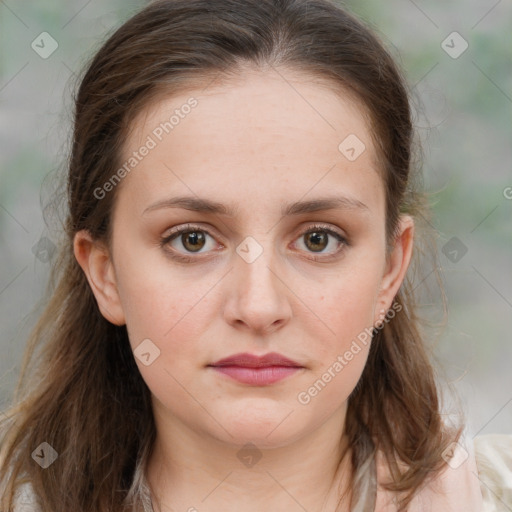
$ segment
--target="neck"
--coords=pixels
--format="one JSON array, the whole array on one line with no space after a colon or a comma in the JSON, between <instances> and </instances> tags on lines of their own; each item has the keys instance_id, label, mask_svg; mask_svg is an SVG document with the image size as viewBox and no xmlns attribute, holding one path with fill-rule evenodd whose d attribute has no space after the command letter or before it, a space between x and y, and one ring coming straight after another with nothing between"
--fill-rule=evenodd
<instances>
[{"instance_id":1,"label":"neck","mask_svg":"<svg viewBox=\"0 0 512 512\"><path fill-rule=\"evenodd\" d=\"M270 435L265 443L259 442L229 443L190 429L174 418L170 419L156 413L157 438L148 462L146 479L152 492L153 506L156 512L179 510L190 512L236 511L253 512L264 510L286 510L292 512L329 512L349 510L350 495L348 485L352 468L350 459L351 451L343 431L346 407L341 407L317 429L285 445L272 446Z\"/></svg>"}]
</instances>

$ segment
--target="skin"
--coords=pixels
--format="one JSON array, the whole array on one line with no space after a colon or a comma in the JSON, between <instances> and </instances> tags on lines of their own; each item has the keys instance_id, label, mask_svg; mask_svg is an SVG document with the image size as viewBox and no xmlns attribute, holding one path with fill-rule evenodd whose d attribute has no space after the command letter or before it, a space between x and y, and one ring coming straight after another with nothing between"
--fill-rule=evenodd
<instances>
[{"instance_id":1,"label":"skin","mask_svg":"<svg viewBox=\"0 0 512 512\"><path fill-rule=\"evenodd\" d=\"M343 432L347 401L365 366L369 343L307 404L298 403L298 393L308 390L366 328L372 327L390 307L405 275L411 257L414 227L411 217L402 216L399 233L390 252L386 253L385 224L385 192L367 118L356 101L344 92L338 94L310 76L283 69L278 70L247 70L233 80L158 100L135 119L123 155L128 158L164 119L193 96L199 103L123 180L116 192L111 250L84 231L75 234L74 254L86 274L103 316L116 325L126 324L133 350L148 337L161 353L148 367L136 358L137 365L152 394L158 440L146 474L160 510L243 511L279 510L302 511L334 510L338 491L350 471L349 457L339 460L351 452ZM302 364L304 369L270 386L249 386L235 381L205 366L239 351L262 355L274 350ZM144 212L153 203L180 195L206 198L237 209L236 217L164 207ZM282 217L280 209L288 203L341 195L362 202L366 207L334 209ZM172 229L190 222L209 232L195 254L180 236L162 248L159 243ZM350 245L340 244L332 234L318 246L304 233L317 222L344 235ZM350 134L356 134L367 148L355 161L349 161L337 147ZM235 250L248 235L260 244L263 253L249 264ZM243 464L237 454L249 442L256 446L261 459L250 468ZM180 262L168 256L174 251L194 258L192 262ZM348 510L348 500L339 510Z\"/></svg>"}]
</instances>

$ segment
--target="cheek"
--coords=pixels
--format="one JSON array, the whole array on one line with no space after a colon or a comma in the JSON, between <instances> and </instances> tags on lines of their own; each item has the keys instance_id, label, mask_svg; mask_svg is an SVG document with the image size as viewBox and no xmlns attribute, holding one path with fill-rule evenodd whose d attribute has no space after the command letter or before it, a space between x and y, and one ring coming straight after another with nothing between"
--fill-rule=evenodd
<instances>
[{"instance_id":1,"label":"cheek","mask_svg":"<svg viewBox=\"0 0 512 512\"><path fill-rule=\"evenodd\" d=\"M189 269L185 271L170 263L161 257L152 259L147 253L138 255L135 251L119 263L118 286L130 342L134 350L145 340L149 339L158 348L159 354L148 376L150 379L155 373L155 367L162 367L172 372L194 370L208 363L208 343L213 343L204 335L214 313L214 307L211 303L211 295L218 281L218 276L201 276L200 272ZM148 369L137 361L144 378Z\"/></svg>"},{"instance_id":2,"label":"cheek","mask_svg":"<svg viewBox=\"0 0 512 512\"><path fill-rule=\"evenodd\" d=\"M318 301L319 316L327 328L315 356L316 361L313 370L315 377L312 381L313 387L305 392L311 397L322 390L323 400L333 404L346 400L356 385L364 369L371 343L375 304L378 291L379 275L374 269L379 267L376 262L374 266L362 266L360 270L356 268L346 275L340 276L329 290L324 290Z\"/></svg>"},{"instance_id":3,"label":"cheek","mask_svg":"<svg viewBox=\"0 0 512 512\"><path fill-rule=\"evenodd\" d=\"M190 393L198 394L194 380L199 369L207 363L206 358L208 352L204 332L205 327L208 323L208 303L206 295L215 283L206 278L184 282L182 278L168 267L153 265L135 267L127 265L124 273L119 275L120 289L130 343L141 375L154 396L169 409L178 410L190 403ZM149 353L145 361L141 356Z\"/></svg>"},{"instance_id":4,"label":"cheek","mask_svg":"<svg viewBox=\"0 0 512 512\"><path fill-rule=\"evenodd\" d=\"M352 268L341 276L330 289L330 293L323 293L324 299L320 302L321 306L322 316L325 322L335 334L329 347L341 349L352 339L365 329L373 326L374 311L379 290L380 276L378 271L379 263L375 262L371 265Z\"/></svg>"}]
</instances>

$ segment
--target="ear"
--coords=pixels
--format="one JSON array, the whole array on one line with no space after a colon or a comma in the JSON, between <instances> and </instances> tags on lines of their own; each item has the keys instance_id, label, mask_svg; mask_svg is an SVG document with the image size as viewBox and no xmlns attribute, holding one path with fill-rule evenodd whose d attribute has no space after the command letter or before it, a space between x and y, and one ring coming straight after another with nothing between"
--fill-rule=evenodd
<instances>
[{"instance_id":1,"label":"ear","mask_svg":"<svg viewBox=\"0 0 512 512\"><path fill-rule=\"evenodd\" d=\"M86 276L92 291L95 296L100 311L104 318L116 325L125 325L125 319L118 292L114 270L113 262L109 251L105 244L93 239L88 231L82 230L75 234L74 239L74 254L77 261L83 270Z\"/></svg>"},{"instance_id":2,"label":"ear","mask_svg":"<svg viewBox=\"0 0 512 512\"><path fill-rule=\"evenodd\" d=\"M381 320L392 304L392 302L400 287L404 279L412 257L414 236L414 222L411 216L406 215L402 215L399 220L398 233L394 240L391 252L387 257L384 273L382 277L380 288L374 313L374 324Z\"/></svg>"}]
</instances>

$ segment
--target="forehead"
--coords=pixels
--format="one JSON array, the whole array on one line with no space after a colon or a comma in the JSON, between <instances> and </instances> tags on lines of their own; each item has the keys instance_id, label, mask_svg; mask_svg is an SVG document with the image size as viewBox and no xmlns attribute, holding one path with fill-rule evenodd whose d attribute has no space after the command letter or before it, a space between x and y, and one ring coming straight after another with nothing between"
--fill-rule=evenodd
<instances>
[{"instance_id":1,"label":"forehead","mask_svg":"<svg viewBox=\"0 0 512 512\"><path fill-rule=\"evenodd\" d=\"M321 188L325 191L342 179L345 187L357 189L364 180L370 190L381 185L369 119L365 110L353 95L311 75L288 70L273 68L265 71L248 70L227 80L208 82L201 87L191 87L171 96L163 96L149 105L132 120L122 156L124 162L145 145L151 148L124 180L123 186L133 187L138 195L154 195L155 190L164 188L182 193L218 192L217 199L225 192L235 190L243 201L258 190L278 186L289 194L303 196L310 190Z\"/></svg>"},{"instance_id":2,"label":"forehead","mask_svg":"<svg viewBox=\"0 0 512 512\"><path fill-rule=\"evenodd\" d=\"M211 75L204 79L194 79L188 87L184 86L182 91L168 96L163 91L128 123L129 131L125 147L136 147L151 133L158 139L167 135L178 135L181 131L185 137L188 126L199 136L206 135L210 138L216 134L220 136L231 129L238 132L242 125L246 129L237 138L239 142L247 130L254 130L254 135L260 139L277 135L281 138L309 133L312 147L325 138L326 132L331 132L326 143L335 142L349 130L365 139L371 134L371 125L367 109L352 91L332 81L303 72L284 68L270 68L265 70L245 68L240 73L227 76ZM190 108L191 98L195 100L198 105ZM373 144L371 140L364 140L367 148ZM171 122L167 129L159 125ZM177 131L178 123L182 127ZM292 134L288 130L293 128Z\"/></svg>"}]
</instances>

